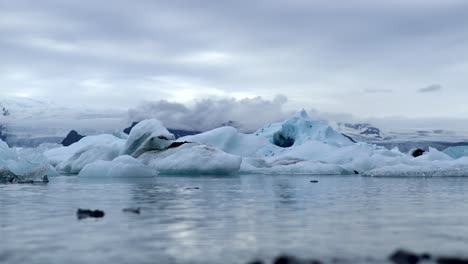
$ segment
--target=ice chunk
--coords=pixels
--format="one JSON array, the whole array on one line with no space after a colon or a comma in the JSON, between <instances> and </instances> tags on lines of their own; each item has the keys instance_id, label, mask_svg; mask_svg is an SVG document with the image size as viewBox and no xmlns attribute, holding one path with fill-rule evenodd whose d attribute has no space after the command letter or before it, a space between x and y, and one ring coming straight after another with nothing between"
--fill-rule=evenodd
<instances>
[{"instance_id":1,"label":"ice chunk","mask_svg":"<svg viewBox=\"0 0 468 264\"><path fill-rule=\"evenodd\" d=\"M63 153L72 154L69 158L59 163L56 167L61 173L76 174L80 172L86 165L99 160L110 161L119 156L125 143L125 140L109 135L100 135L102 136L86 137L80 141L66 148L72 148L70 149L62 149ZM92 137L92 141L88 139ZM82 143L79 142L89 140Z\"/></svg>"},{"instance_id":2,"label":"ice chunk","mask_svg":"<svg viewBox=\"0 0 468 264\"><path fill-rule=\"evenodd\" d=\"M315 120L309 117L307 113L303 110L284 122L271 124L258 130L255 134L265 137L273 144L280 147L286 148L299 145L311 140L317 141L336 146L344 146L354 144L351 140L335 130L324 121L319 120Z\"/></svg>"},{"instance_id":3,"label":"ice chunk","mask_svg":"<svg viewBox=\"0 0 468 264\"><path fill-rule=\"evenodd\" d=\"M175 136L168 131L159 120L153 119L148 119L140 122L131 130L124 148L122 154L126 155L130 155L134 157L138 157L143 153L148 151L157 150L161 150L165 148L171 144L175 140Z\"/></svg>"},{"instance_id":4,"label":"ice chunk","mask_svg":"<svg viewBox=\"0 0 468 264\"><path fill-rule=\"evenodd\" d=\"M0 140L0 182L25 181L42 181L45 175L53 176L56 175L56 171L49 164L46 158L39 151L32 149L20 150L9 148L7 144Z\"/></svg>"},{"instance_id":5,"label":"ice chunk","mask_svg":"<svg viewBox=\"0 0 468 264\"><path fill-rule=\"evenodd\" d=\"M52 165L56 166L60 163L70 159L74 155L78 152L82 151L84 149L88 149L92 147L97 145L101 146L102 145L106 146L116 144L123 145L125 142L125 140L112 135L106 134L101 134L103 135L88 136L73 144L67 147L61 147L45 150L44 154L49 160Z\"/></svg>"},{"instance_id":6,"label":"ice chunk","mask_svg":"<svg viewBox=\"0 0 468 264\"><path fill-rule=\"evenodd\" d=\"M446 163L444 164L429 164L419 165L399 164L391 166L386 166L378 168L368 171L363 174L365 176L377 176L381 177L385 176L410 177L420 176L427 177L455 176L468 176L468 163L462 164L450 164Z\"/></svg>"},{"instance_id":7,"label":"ice chunk","mask_svg":"<svg viewBox=\"0 0 468 264\"><path fill-rule=\"evenodd\" d=\"M238 172L242 161L242 157L226 153L212 146L196 143L187 143L178 147L169 149L162 151L152 151L143 153L139 158L143 163L156 169L162 174L226 174Z\"/></svg>"},{"instance_id":8,"label":"ice chunk","mask_svg":"<svg viewBox=\"0 0 468 264\"><path fill-rule=\"evenodd\" d=\"M261 153L259 152L264 146L270 145L267 139L263 137L247 134L238 133L237 129L233 127L222 127L210 131L195 135L183 137L177 140L180 141L196 142L211 145L225 152L241 156L254 156Z\"/></svg>"},{"instance_id":9,"label":"ice chunk","mask_svg":"<svg viewBox=\"0 0 468 264\"><path fill-rule=\"evenodd\" d=\"M468 155L468 146L457 146L453 147L449 147L447 148L442 152L455 159L457 159L463 157L467 157Z\"/></svg>"},{"instance_id":10,"label":"ice chunk","mask_svg":"<svg viewBox=\"0 0 468 264\"><path fill-rule=\"evenodd\" d=\"M316 175L339 175L354 174L354 171L350 171L338 165L334 164L329 164L321 162L313 161L309 161L297 159L280 159L270 162L266 160L262 159L248 158L244 158L242 164L240 172L244 173L253 174L278 174L297 175L301 174Z\"/></svg>"},{"instance_id":11,"label":"ice chunk","mask_svg":"<svg viewBox=\"0 0 468 264\"><path fill-rule=\"evenodd\" d=\"M142 164L142 162L128 155L118 157L111 161L97 161L89 164L84 167L77 176L84 177L155 177L158 173L155 169L149 166Z\"/></svg>"}]
</instances>

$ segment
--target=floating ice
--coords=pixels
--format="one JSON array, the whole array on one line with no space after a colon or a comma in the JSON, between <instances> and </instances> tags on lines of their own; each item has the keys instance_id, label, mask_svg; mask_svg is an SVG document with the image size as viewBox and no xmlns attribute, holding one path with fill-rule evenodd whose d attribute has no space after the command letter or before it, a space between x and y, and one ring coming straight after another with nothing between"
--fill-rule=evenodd
<instances>
[{"instance_id":1,"label":"floating ice","mask_svg":"<svg viewBox=\"0 0 468 264\"><path fill-rule=\"evenodd\" d=\"M156 169L163 174L226 174L238 172L242 161L241 157L224 152L214 147L196 143L187 143L178 147L169 149L162 151L152 151L143 153L139 158L143 163Z\"/></svg>"},{"instance_id":2,"label":"floating ice","mask_svg":"<svg viewBox=\"0 0 468 264\"><path fill-rule=\"evenodd\" d=\"M46 151L46 156L50 157L53 162L62 161L56 165L57 171L63 172L61 173L75 174L79 173L86 165L95 161L100 160L110 161L119 156L126 141L111 135L100 135L98 136L92 136L86 137L68 147L63 147Z\"/></svg>"},{"instance_id":3,"label":"floating ice","mask_svg":"<svg viewBox=\"0 0 468 264\"><path fill-rule=\"evenodd\" d=\"M106 134L101 134L103 135L88 136L73 144L67 147L60 147L56 148L48 149L43 154L48 158L52 165L56 166L60 163L70 159L74 155L78 152L84 149L88 149L94 146L99 145L110 145L115 143L122 142L119 144L124 144L125 140L115 136Z\"/></svg>"},{"instance_id":4,"label":"floating ice","mask_svg":"<svg viewBox=\"0 0 468 264\"><path fill-rule=\"evenodd\" d=\"M96 161L87 165L82 169L78 175L82 177L155 177L158 173L154 168L145 165L141 162L130 156L124 155L125 156L120 156L115 159L111 161Z\"/></svg>"},{"instance_id":5,"label":"floating ice","mask_svg":"<svg viewBox=\"0 0 468 264\"><path fill-rule=\"evenodd\" d=\"M175 138L175 136L168 131L159 120L153 119L145 120L140 122L131 130L124 148L122 154L126 155L130 155L136 157L140 156L144 152L155 150L161 150L165 148L170 145Z\"/></svg>"},{"instance_id":6,"label":"floating ice","mask_svg":"<svg viewBox=\"0 0 468 264\"><path fill-rule=\"evenodd\" d=\"M266 138L249 134L238 133L237 129L233 127L222 127L210 131L195 135L183 137L178 139L178 141L182 141L195 142L201 143L213 146L221 150L231 154L242 156L251 156L260 155L263 147L269 145L271 145Z\"/></svg>"},{"instance_id":7,"label":"floating ice","mask_svg":"<svg viewBox=\"0 0 468 264\"><path fill-rule=\"evenodd\" d=\"M127 139L108 135L85 138L69 147L47 150L46 154L56 165L61 172L77 173L82 171L81 176L100 175L110 176L114 174L119 176L130 174L151 175L156 171L162 174L213 174L248 173L273 174L353 174L358 173L370 176L417 176L468 175L468 157L464 157L468 148L450 148L443 152L433 148L416 158L397 149L392 150L366 143L357 143L331 128L326 122L310 118L305 111L301 111L286 121L267 125L252 134L239 133L234 127L224 127L196 135L183 137L176 141L159 120L144 120L134 127Z\"/></svg>"},{"instance_id":8,"label":"floating ice","mask_svg":"<svg viewBox=\"0 0 468 264\"><path fill-rule=\"evenodd\" d=\"M54 168L50 166L47 159L39 151L31 149L29 150L20 150L9 148L7 144L0 139L0 182L29 181L42 181L45 176L53 176L57 174Z\"/></svg>"}]
</instances>

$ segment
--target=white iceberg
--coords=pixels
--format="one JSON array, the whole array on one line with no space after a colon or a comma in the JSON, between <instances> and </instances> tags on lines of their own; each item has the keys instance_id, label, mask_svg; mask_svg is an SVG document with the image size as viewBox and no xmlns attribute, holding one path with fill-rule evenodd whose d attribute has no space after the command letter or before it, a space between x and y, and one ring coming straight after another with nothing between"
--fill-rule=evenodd
<instances>
[{"instance_id":1,"label":"white iceberg","mask_svg":"<svg viewBox=\"0 0 468 264\"><path fill-rule=\"evenodd\" d=\"M102 160L93 162L88 164L79 172L78 176L83 177L155 177L158 173L155 169L149 166L142 164L142 162L128 155L123 155L125 156L120 156L111 161L106 161Z\"/></svg>"},{"instance_id":2,"label":"white iceberg","mask_svg":"<svg viewBox=\"0 0 468 264\"><path fill-rule=\"evenodd\" d=\"M56 166L60 163L65 161L69 159L78 152L83 149L87 149L94 146L99 145L106 145L113 144L116 142L121 142L125 143L125 140L120 138L113 135L105 134L101 134L103 135L89 136L83 138L79 141L67 147L62 146L57 148L46 149L44 154L48 159L52 165Z\"/></svg>"},{"instance_id":3,"label":"white iceberg","mask_svg":"<svg viewBox=\"0 0 468 264\"><path fill-rule=\"evenodd\" d=\"M78 174L86 165L99 160L110 161L119 156L125 143L125 140L111 135L100 135L98 136L92 136L86 137L68 147L63 147L46 151L46 155L50 158L53 163L60 162L55 166L59 172L67 174Z\"/></svg>"},{"instance_id":4,"label":"white iceberg","mask_svg":"<svg viewBox=\"0 0 468 264\"><path fill-rule=\"evenodd\" d=\"M124 148L122 154L126 155L130 155L136 157L140 156L144 152L155 150L161 150L167 147L172 143L175 138L175 136L169 132L159 120L153 119L148 119L140 122L132 129L129 135Z\"/></svg>"},{"instance_id":5,"label":"white iceberg","mask_svg":"<svg viewBox=\"0 0 468 264\"><path fill-rule=\"evenodd\" d=\"M162 151L152 151L143 153L139 158L143 163L154 168L162 174L228 174L238 172L242 161L242 157L226 153L214 147L197 143L187 143L178 147L169 149Z\"/></svg>"}]
</instances>

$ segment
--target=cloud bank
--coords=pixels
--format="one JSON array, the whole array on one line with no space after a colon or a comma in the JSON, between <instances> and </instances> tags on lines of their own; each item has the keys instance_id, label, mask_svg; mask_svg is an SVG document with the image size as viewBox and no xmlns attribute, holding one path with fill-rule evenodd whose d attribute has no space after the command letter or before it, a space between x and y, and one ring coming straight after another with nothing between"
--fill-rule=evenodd
<instances>
[{"instance_id":1,"label":"cloud bank","mask_svg":"<svg viewBox=\"0 0 468 264\"><path fill-rule=\"evenodd\" d=\"M205 131L219 127L231 121L240 124L239 131L246 132L252 132L265 124L283 120L293 113L282 108L288 99L282 95L278 95L272 100L266 100L260 97L240 99L240 100L234 98L226 99L208 99L198 100L185 104L163 100L158 101L141 103L138 107L129 109L128 114L128 118L129 122L138 121L150 118L155 118L160 120L169 128L200 131Z\"/></svg>"},{"instance_id":2,"label":"cloud bank","mask_svg":"<svg viewBox=\"0 0 468 264\"><path fill-rule=\"evenodd\" d=\"M467 97L468 69L468 3L462 0L424 1L319 0L315 1L294 0L288 1L249 0L227 1L146 0L136 1L110 1L17 0L13 1L0 1L0 87L0 98L15 96L64 102L68 105L128 109L142 100L188 102L205 98L252 98L258 96L271 100L277 94L286 94L289 99L285 106L291 109L316 108L329 112L348 112L360 117L398 115L409 117L456 116L468 113ZM425 104L414 104L420 94L415 93L415 88L434 79L448 87L438 98L426 98Z\"/></svg>"}]
</instances>

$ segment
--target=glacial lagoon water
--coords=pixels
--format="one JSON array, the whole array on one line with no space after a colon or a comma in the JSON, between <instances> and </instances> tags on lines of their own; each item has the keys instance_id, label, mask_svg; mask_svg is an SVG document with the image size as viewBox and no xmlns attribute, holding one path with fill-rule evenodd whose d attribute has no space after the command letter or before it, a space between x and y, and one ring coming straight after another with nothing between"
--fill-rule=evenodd
<instances>
[{"instance_id":1,"label":"glacial lagoon water","mask_svg":"<svg viewBox=\"0 0 468 264\"><path fill-rule=\"evenodd\" d=\"M243 264L256 259L269 261L279 254L288 254L306 258L320 259L326 263L386 263L387 256L397 248L404 248L420 252L430 252L434 254L468 256L468 177L420 178L378 178L354 176L297 176L243 175L238 176L160 176L153 178L86 179L70 176L53 177L47 185L0 184L0 263L222 263ZM76 213L77 208L100 209L105 211L105 218L77 220ZM121 209L141 207L141 214L126 213Z\"/></svg>"}]
</instances>

